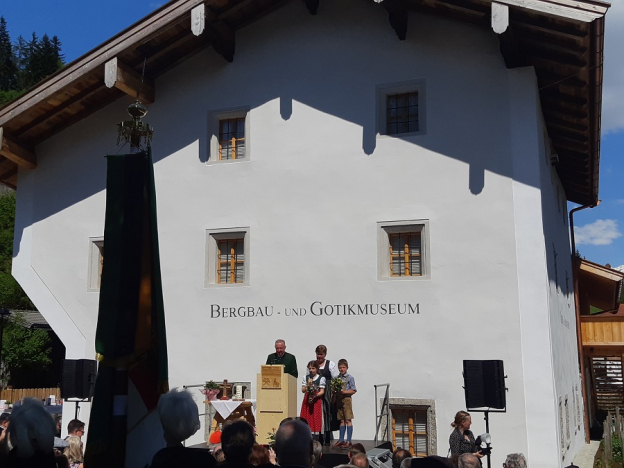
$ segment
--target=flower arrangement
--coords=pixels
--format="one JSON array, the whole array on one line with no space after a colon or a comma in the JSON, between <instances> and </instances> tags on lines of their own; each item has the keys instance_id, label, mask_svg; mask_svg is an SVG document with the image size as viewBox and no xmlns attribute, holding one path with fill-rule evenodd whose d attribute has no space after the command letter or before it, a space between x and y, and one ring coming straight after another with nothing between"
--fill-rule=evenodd
<instances>
[{"instance_id":1,"label":"flower arrangement","mask_svg":"<svg viewBox=\"0 0 624 468\"><path fill-rule=\"evenodd\" d=\"M306 390L307 400L308 404L312 404L314 403L314 399L319 388L312 380L313 379L309 379L307 384L306 386Z\"/></svg>"},{"instance_id":2,"label":"flower arrangement","mask_svg":"<svg viewBox=\"0 0 624 468\"><path fill-rule=\"evenodd\" d=\"M346 386L346 382L343 378L339 376L331 380L330 388L331 388L332 393L340 393Z\"/></svg>"},{"instance_id":3,"label":"flower arrangement","mask_svg":"<svg viewBox=\"0 0 624 468\"><path fill-rule=\"evenodd\" d=\"M219 385L212 380L206 382L204 388L207 389L213 390L217 390L219 389Z\"/></svg>"},{"instance_id":4,"label":"flower arrangement","mask_svg":"<svg viewBox=\"0 0 624 468\"><path fill-rule=\"evenodd\" d=\"M220 389L219 385L212 380L206 382L203 389L200 389L200 392L210 401L216 400L216 397L220 390Z\"/></svg>"}]
</instances>

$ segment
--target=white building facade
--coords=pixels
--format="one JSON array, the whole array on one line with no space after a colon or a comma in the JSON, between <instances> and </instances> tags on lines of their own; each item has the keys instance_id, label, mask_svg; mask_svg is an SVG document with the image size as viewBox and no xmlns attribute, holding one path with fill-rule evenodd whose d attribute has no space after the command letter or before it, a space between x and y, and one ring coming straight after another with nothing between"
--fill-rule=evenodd
<instances>
[{"instance_id":1,"label":"white building facade","mask_svg":"<svg viewBox=\"0 0 624 468\"><path fill-rule=\"evenodd\" d=\"M297 357L301 376L317 345L326 344L330 361L346 358L359 389L354 398L354 439L373 439L375 427L374 385L388 382L394 415L415 413L419 453L446 455L454 413L465 408L462 360L503 359L507 384L507 412L490 415L494 466L500 466L508 453L524 452L532 467L568 466L585 441L565 193L554 167L533 67L506 68L495 33L449 19L411 14L405 41L399 41L375 2L326 2L313 18L301 3L291 3L236 32L236 59L228 65L211 48L200 52L155 80L158 95L145 120L155 128L153 147L171 388L222 379L253 381L278 337L286 340L287 350ZM114 150L117 122L125 119L130 97L115 102L37 145L38 169L19 172L13 274L66 346L68 359L93 358L99 294L98 272L104 227L106 167L105 154ZM234 143L238 158L225 160L222 121L241 119ZM408 123L392 126L394 96L407 102ZM473 433L486 432L480 413L473 413ZM202 430L190 442L201 442Z\"/></svg>"}]
</instances>

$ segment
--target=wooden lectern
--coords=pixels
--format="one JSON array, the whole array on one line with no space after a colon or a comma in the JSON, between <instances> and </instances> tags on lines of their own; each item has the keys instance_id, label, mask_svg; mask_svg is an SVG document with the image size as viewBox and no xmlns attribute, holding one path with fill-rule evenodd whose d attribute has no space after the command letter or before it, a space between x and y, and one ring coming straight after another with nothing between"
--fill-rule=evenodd
<instances>
[{"instance_id":1,"label":"wooden lectern","mask_svg":"<svg viewBox=\"0 0 624 468\"><path fill-rule=\"evenodd\" d=\"M269 443L268 434L276 431L280 423L285 417L297 417L297 379L289 374L284 374L284 365L261 365L261 371L257 376L257 396L256 417L257 443L261 444L265 444Z\"/></svg>"}]
</instances>

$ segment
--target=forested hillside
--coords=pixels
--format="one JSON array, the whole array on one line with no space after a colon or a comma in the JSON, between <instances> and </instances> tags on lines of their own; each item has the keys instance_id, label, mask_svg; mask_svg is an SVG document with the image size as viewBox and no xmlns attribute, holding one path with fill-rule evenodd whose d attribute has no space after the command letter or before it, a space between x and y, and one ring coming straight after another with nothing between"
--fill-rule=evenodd
<instances>
[{"instance_id":1,"label":"forested hillside","mask_svg":"<svg viewBox=\"0 0 624 468\"><path fill-rule=\"evenodd\" d=\"M0 16L0 106L17 97L25 91L46 77L63 67L64 63L64 57L61 51L61 42L57 36L50 37L45 33L40 39L34 31L28 41L20 35L13 43L9 34L7 22Z\"/></svg>"}]
</instances>

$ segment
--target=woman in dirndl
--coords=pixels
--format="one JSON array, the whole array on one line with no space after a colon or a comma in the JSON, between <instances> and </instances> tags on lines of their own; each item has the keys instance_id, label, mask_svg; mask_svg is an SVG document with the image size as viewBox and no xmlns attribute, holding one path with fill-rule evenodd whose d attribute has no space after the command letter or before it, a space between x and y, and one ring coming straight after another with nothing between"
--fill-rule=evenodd
<instances>
[{"instance_id":1,"label":"woman in dirndl","mask_svg":"<svg viewBox=\"0 0 624 468\"><path fill-rule=\"evenodd\" d=\"M318 438L323 432L323 397L325 392L326 384L325 378L320 375L318 363L315 360L308 363L306 375L302 378L302 390L304 397L302 404L300 416L307 421L312 434Z\"/></svg>"},{"instance_id":2,"label":"woman in dirndl","mask_svg":"<svg viewBox=\"0 0 624 468\"><path fill-rule=\"evenodd\" d=\"M326 346L321 344L317 346L315 350L318 365L319 363L319 374L325 378L326 384L323 402L323 418L324 424L323 433L323 438L319 440L326 445L330 445L332 438L332 430L338 430L340 422L337 419L335 406L331 402L331 389L330 385L332 379L338 377L339 373L338 369L335 363L326 359L327 351ZM334 425L337 427L332 427Z\"/></svg>"}]
</instances>

